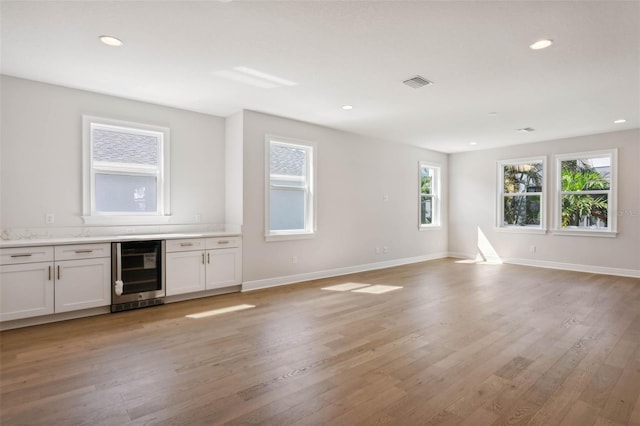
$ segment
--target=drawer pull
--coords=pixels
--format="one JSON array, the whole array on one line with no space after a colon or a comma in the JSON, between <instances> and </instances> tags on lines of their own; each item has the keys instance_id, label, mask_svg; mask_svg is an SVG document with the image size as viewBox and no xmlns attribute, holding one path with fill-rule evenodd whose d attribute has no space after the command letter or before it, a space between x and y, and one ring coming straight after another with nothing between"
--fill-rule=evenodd
<instances>
[{"instance_id":1,"label":"drawer pull","mask_svg":"<svg viewBox=\"0 0 640 426\"><path fill-rule=\"evenodd\" d=\"M189 242L187 243L180 243L180 246L183 247L188 247L193 246L193 243Z\"/></svg>"},{"instance_id":2,"label":"drawer pull","mask_svg":"<svg viewBox=\"0 0 640 426\"><path fill-rule=\"evenodd\" d=\"M228 244L231 242L227 240L222 240L217 242L219 243L217 244Z\"/></svg>"},{"instance_id":3,"label":"drawer pull","mask_svg":"<svg viewBox=\"0 0 640 426\"><path fill-rule=\"evenodd\" d=\"M91 253L94 251L90 249L84 249L82 250L75 250L76 255L77 254Z\"/></svg>"},{"instance_id":4,"label":"drawer pull","mask_svg":"<svg viewBox=\"0 0 640 426\"><path fill-rule=\"evenodd\" d=\"M210 264L210 253L207 253L207 264Z\"/></svg>"},{"instance_id":5,"label":"drawer pull","mask_svg":"<svg viewBox=\"0 0 640 426\"><path fill-rule=\"evenodd\" d=\"M48 279L50 282L52 277L51 276L52 268L49 264L48 269Z\"/></svg>"},{"instance_id":6,"label":"drawer pull","mask_svg":"<svg viewBox=\"0 0 640 426\"><path fill-rule=\"evenodd\" d=\"M28 253L26 254L19 254L11 255L12 258L26 257L30 257L33 255Z\"/></svg>"},{"instance_id":7,"label":"drawer pull","mask_svg":"<svg viewBox=\"0 0 640 426\"><path fill-rule=\"evenodd\" d=\"M57 267L57 279L60 280L61 276L61 267L59 264Z\"/></svg>"},{"instance_id":8,"label":"drawer pull","mask_svg":"<svg viewBox=\"0 0 640 426\"><path fill-rule=\"evenodd\" d=\"M202 263L204 266L205 262L205 255L206 254L202 253Z\"/></svg>"}]
</instances>

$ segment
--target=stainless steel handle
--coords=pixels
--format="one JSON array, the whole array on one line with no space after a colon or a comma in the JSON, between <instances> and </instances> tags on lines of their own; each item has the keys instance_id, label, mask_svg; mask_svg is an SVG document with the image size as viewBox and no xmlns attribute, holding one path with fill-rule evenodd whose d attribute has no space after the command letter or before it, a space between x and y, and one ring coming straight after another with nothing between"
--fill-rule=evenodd
<instances>
[{"instance_id":1,"label":"stainless steel handle","mask_svg":"<svg viewBox=\"0 0 640 426\"><path fill-rule=\"evenodd\" d=\"M222 240L217 242L219 243L217 244L227 244L231 243L227 240Z\"/></svg>"},{"instance_id":2,"label":"stainless steel handle","mask_svg":"<svg viewBox=\"0 0 640 426\"><path fill-rule=\"evenodd\" d=\"M57 265L57 279L60 280L61 278L61 266L59 265Z\"/></svg>"},{"instance_id":3,"label":"stainless steel handle","mask_svg":"<svg viewBox=\"0 0 640 426\"><path fill-rule=\"evenodd\" d=\"M122 279L122 273L121 258L122 260L121 253L121 243L116 243L116 257L115 261L116 265L116 281L121 281Z\"/></svg>"},{"instance_id":4,"label":"stainless steel handle","mask_svg":"<svg viewBox=\"0 0 640 426\"><path fill-rule=\"evenodd\" d=\"M12 258L25 257L30 257L33 255L29 253L26 254L19 254L11 255Z\"/></svg>"},{"instance_id":5,"label":"stainless steel handle","mask_svg":"<svg viewBox=\"0 0 640 426\"><path fill-rule=\"evenodd\" d=\"M202 264L205 264L205 255L206 254L202 253Z\"/></svg>"},{"instance_id":6,"label":"stainless steel handle","mask_svg":"<svg viewBox=\"0 0 640 426\"><path fill-rule=\"evenodd\" d=\"M207 253L207 263L210 264L210 253Z\"/></svg>"},{"instance_id":7,"label":"stainless steel handle","mask_svg":"<svg viewBox=\"0 0 640 426\"><path fill-rule=\"evenodd\" d=\"M48 267L48 280L51 281L51 280L52 276L51 278L52 268L50 264Z\"/></svg>"},{"instance_id":8,"label":"stainless steel handle","mask_svg":"<svg viewBox=\"0 0 640 426\"><path fill-rule=\"evenodd\" d=\"M81 250L76 250L75 252L76 254L91 253L94 251L89 249L88 249L85 249Z\"/></svg>"},{"instance_id":9,"label":"stainless steel handle","mask_svg":"<svg viewBox=\"0 0 640 426\"><path fill-rule=\"evenodd\" d=\"M193 243L189 243L191 242L187 243L180 243L180 246L183 247L188 247L193 246Z\"/></svg>"}]
</instances>

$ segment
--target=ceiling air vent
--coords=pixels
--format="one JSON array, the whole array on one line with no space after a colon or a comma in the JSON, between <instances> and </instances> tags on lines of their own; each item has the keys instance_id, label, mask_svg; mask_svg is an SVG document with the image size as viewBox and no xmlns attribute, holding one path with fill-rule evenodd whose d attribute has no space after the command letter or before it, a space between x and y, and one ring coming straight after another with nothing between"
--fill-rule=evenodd
<instances>
[{"instance_id":1,"label":"ceiling air vent","mask_svg":"<svg viewBox=\"0 0 640 426\"><path fill-rule=\"evenodd\" d=\"M523 128L517 129L518 132L523 133L529 133L535 131L535 129L530 127L525 127L527 128Z\"/></svg>"},{"instance_id":2,"label":"ceiling air vent","mask_svg":"<svg viewBox=\"0 0 640 426\"><path fill-rule=\"evenodd\" d=\"M416 76L411 78L404 81L402 82L406 85L415 89L420 88L424 86L431 85L434 83L420 76Z\"/></svg>"}]
</instances>

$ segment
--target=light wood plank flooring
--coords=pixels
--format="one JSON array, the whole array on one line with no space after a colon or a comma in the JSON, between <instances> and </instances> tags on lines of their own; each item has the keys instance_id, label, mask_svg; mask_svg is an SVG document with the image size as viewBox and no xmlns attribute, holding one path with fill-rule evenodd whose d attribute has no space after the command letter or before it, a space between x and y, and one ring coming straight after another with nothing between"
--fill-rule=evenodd
<instances>
[{"instance_id":1,"label":"light wood plank flooring","mask_svg":"<svg viewBox=\"0 0 640 426\"><path fill-rule=\"evenodd\" d=\"M468 264L446 259L245 293L239 293L108 315L1 332L1 425L60 425L246 425L439 425L640 425L640 279L505 265ZM383 285L403 287L382 294L321 289L344 283ZM185 315L233 306L250 303L254 308L195 319Z\"/></svg>"}]
</instances>

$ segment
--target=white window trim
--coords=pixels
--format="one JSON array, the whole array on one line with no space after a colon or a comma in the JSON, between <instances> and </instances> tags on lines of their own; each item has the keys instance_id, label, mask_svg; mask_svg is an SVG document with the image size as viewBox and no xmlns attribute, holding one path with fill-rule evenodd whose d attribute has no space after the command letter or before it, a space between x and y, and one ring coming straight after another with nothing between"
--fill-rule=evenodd
<instances>
[{"instance_id":1,"label":"white window trim","mask_svg":"<svg viewBox=\"0 0 640 426\"><path fill-rule=\"evenodd\" d=\"M611 148L611 149L573 153L555 155L556 168L555 189L554 227L553 231L553 235L566 236L603 237L615 238L617 235L617 192L618 182L617 178L618 172L618 148ZM610 188L608 192L608 229L566 228L562 228L562 192L561 165L562 161L571 160L577 160L587 158L605 157L607 156L611 158L611 165ZM590 190L583 193L588 194Z\"/></svg>"},{"instance_id":2,"label":"white window trim","mask_svg":"<svg viewBox=\"0 0 640 426\"><path fill-rule=\"evenodd\" d=\"M547 234L547 197L548 189L547 156L536 156L523 158L500 160L497 163L497 181L496 220L496 231L502 232L532 234ZM528 163L537 163L542 162L542 193L523 193L523 195L540 195L540 226L503 225L504 211L504 166Z\"/></svg>"},{"instance_id":3,"label":"white window trim","mask_svg":"<svg viewBox=\"0 0 640 426\"><path fill-rule=\"evenodd\" d=\"M148 225L169 223L171 219L170 206L170 128L92 116L83 115L83 214L82 219L86 225ZM160 211L152 213L134 213L130 212L120 213L115 212L105 213L95 213L94 174L92 160L92 149L91 130L93 124L103 127L114 127L125 128L133 133L145 134L152 133L162 133L162 149L160 155L161 166L158 175L158 190L157 194ZM134 165L126 173L134 174L139 173L144 175L145 166ZM126 169L125 165L118 170ZM106 171L109 167L101 167Z\"/></svg>"},{"instance_id":4,"label":"white window trim","mask_svg":"<svg viewBox=\"0 0 640 426\"><path fill-rule=\"evenodd\" d=\"M441 227L441 166L438 164L425 161L418 161L418 176L417 180L418 186L418 229L421 231L434 230L442 228ZM424 167L429 168L434 170L433 193L432 195L433 203L432 209L433 219L431 224L421 224L421 203L422 199L421 182L421 169Z\"/></svg>"},{"instance_id":5,"label":"white window trim","mask_svg":"<svg viewBox=\"0 0 640 426\"><path fill-rule=\"evenodd\" d=\"M269 242L276 241L306 239L316 238L317 230L317 196L316 192L317 172L317 147L316 143L302 140L282 137L271 135L265 135L265 150L264 154L265 162L265 202L264 206L265 228L265 241ZM308 153L307 175L308 187L304 189L307 193L305 209L307 211L305 220L306 230L286 230L270 231L270 147L272 142L290 146L291 145L297 146L305 149Z\"/></svg>"}]
</instances>

